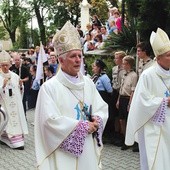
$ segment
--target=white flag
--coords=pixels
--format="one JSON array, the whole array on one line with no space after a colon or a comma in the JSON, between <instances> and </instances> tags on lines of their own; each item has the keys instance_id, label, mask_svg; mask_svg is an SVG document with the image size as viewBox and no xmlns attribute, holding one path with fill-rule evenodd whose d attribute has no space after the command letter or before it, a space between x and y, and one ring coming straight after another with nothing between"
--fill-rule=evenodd
<instances>
[{"instance_id":1,"label":"white flag","mask_svg":"<svg viewBox=\"0 0 170 170\"><path fill-rule=\"evenodd\" d=\"M37 68L36 75L36 80L39 80L44 78L43 63L47 61L47 55L45 53L44 48L41 42L40 46L40 50L38 56Z\"/></svg>"},{"instance_id":2,"label":"white flag","mask_svg":"<svg viewBox=\"0 0 170 170\"><path fill-rule=\"evenodd\" d=\"M81 62L80 71L84 76L85 74L85 67L84 60L84 56L82 54L81 58Z\"/></svg>"}]
</instances>

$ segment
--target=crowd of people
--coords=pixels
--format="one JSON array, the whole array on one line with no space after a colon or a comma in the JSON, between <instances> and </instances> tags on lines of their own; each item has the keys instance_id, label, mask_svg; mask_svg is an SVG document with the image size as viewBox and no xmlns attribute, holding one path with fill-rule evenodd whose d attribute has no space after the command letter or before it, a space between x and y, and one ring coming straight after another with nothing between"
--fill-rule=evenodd
<instances>
[{"instance_id":1,"label":"crowd of people","mask_svg":"<svg viewBox=\"0 0 170 170\"><path fill-rule=\"evenodd\" d=\"M83 52L86 53L88 51L89 51L97 49L103 49L104 45L104 41L109 37L109 35L113 33L118 34L122 29L122 21L120 13L118 9L119 8L114 7L109 10L108 19L106 23L102 23L97 15L93 15L92 20L92 22L87 24L85 32L82 31L80 26L78 24L77 29L81 38L81 43L83 48Z\"/></svg>"},{"instance_id":2,"label":"crowd of people","mask_svg":"<svg viewBox=\"0 0 170 170\"><path fill-rule=\"evenodd\" d=\"M87 169L94 170L101 170L101 151L103 147L103 143L111 143L126 151L132 145L134 152L140 152L140 161L142 170L155 169L153 170L166 169L170 166L169 163L170 155L168 151L170 141L168 137L169 135L169 117L170 95L169 86L170 75L169 71L170 65L169 57L170 49L170 41L166 33L159 28L156 33L152 33L150 39L151 46L147 42L141 42L136 45L136 51L139 62L135 69L135 57L126 54L124 51L116 51L113 56L114 66L112 69L112 78L109 78L105 70L107 66L101 59L96 59L92 64L92 69L93 75L89 76L81 74L82 50L83 45L83 51L100 48L103 42L111 32L119 33L121 30L121 20L119 12L117 8L112 8L106 26L103 26L97 15L93 15L93 23L87 25L87 30L85 34L85 41L79 25L76 29L70 22L66 23L61 30L54 35L53 40L45 50L46 56L48 60L44 63L44 79L41 81L36 78L38 59L41 47L31 48L25 53L20 54L16 52L7 53L6 51L0 52L0 103L8 115L8 123L0 137L1 144L5 144L14 149L24 150L24 135L28 133L26 114L27 109L35 108L35 149L37 165L37 169L44 170L48 169L53 170L74 169L83 170ZM156 57L154 61L150 56L151 48L152 48ZM63 160L67 162L63 165Z\"/></svg>"},{"instance_id":3,"label":"crowd of people","mask_svg":"<svg viewBox=\"0 0 170 170\"><path fill-rule=\"evenodd\" d=\"M109 105L109 117L103 135L103 142L107 143L111 143L121 148L121 150L125 150L129 148L129 147L125 145L126 126L127 122L128 114L134 91L138 80L142 72L153 64L153 61L150 56L151 49L149 44L145 42L141 42L136 45L137 50L137 54L139 61L138 67L139 68L135 69L135 65L136 65L134 57L128 55L123 51L116 51L113 57L115 66L112 69L112 82L109 78L104 70L107 66L102 60L98 59L93 63L92 68L93 74L91 78L95 84L97 89L105 102ZM134 153L138 151L138 146L135 142L133 149Z\"/></svg>"},{"instance_id":4,"label":"crowd of people","mask_svg":"<svg viewBox=\"0 0 170 170\"><path fill-rule=\"evenodd\" d=\"M27 110L35 108L40 87L43 83L53 77L57 71L58 63L56 55L54 52L54 47L50 46L46 51L47 62L44 63L44 80L36 79L38 58L40 50L39 45L35 49L31 48L25 53L12 52L0 51L0 76L1 80L0 85L1 83L0 90L0 105L4 108L8 115L8 122L5 131L2 132L0 139L1 143L5 144L14 149L24 150L24 135L28 133L27 121L27 116L26 114Z\"/></svg>"}]
</instances>

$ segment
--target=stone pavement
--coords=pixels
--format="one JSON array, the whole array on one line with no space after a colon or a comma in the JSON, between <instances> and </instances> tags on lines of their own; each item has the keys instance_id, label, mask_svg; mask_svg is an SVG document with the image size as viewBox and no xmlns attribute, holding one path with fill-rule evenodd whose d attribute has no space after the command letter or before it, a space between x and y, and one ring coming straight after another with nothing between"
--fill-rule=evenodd
<instances>
[{"instance_id":1,"label":"stone pavement","mask_svg":"<svg viewBox=\"0 0 170 170\"><path fill-rule=\"evenodd\" d=\"M34 135L33 131L34 127L31 123L34 121L34 110L29 110L27 113L28 124L29 128L29 135L25 135L25 150L15 150L11 149L4 145L0 145L0 170L35 170L35 162L34 141ZM139 153L133 153L131 149L130 149L126 151L121 151L120 148L112 145L104 145L102 156L103 170L139 170Z\"/></svg>"}]
</instances>

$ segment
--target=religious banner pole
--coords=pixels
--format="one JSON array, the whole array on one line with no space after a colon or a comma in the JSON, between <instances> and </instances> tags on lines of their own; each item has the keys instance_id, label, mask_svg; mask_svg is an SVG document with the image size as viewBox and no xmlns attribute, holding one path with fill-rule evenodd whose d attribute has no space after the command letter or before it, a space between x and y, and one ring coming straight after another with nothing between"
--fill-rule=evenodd
<instances>
[{"instance_id":1,"label":"religious banner pole","mask_svg":"<svg viewBox=\"0 0 170 170\"><path fill-rule=\"evenodd\" d=\"M138 44L140 41L140 35L137 29L136 32L136 43ZM137 55L136 56L136 73L139 67L139 59ZM135 22L135 18L134 21ZM135 24L136 24L137 23L135 23Z\"/></svg>"}]
</instances>

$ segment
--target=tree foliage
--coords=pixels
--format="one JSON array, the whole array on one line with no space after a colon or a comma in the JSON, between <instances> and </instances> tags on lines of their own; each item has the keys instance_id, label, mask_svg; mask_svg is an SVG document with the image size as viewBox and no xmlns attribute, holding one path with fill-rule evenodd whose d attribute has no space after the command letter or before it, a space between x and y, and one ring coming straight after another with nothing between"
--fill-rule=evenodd
<instances>
[{"instance_id":1,"label":"tree foliage","mask_svg":"<svg viewBox=\"0 0 170 170\"><path fill-rule=\"evenodd\" d=\"M155 30L159 27L167 31L170 29L169 20L170 12L168 8L170 4L169 0L126 0L127 7L127 11L129 18L130 19L134 18L137 20L138 24L138 30L140 33L141 40L149 40L150 35L152 31L157 31Z\"/></svg>"},{"instance_id":2,"label":"tree foliage","mask_svg":"<svg viewBox=\"0 0 170 170\"><path fill-rule=\"evenodd\" d=\"M149 41L150 36L152 31L156 31L158 27L162 28L164 30L168 33L170 34L170 13L169 8L168 8L170 4L169 0L122 0L122 3L125 2L125 9L126 15L129 23L128 27L123 27L123 29L121 33L117 35L113 34L111 36L106 43L106 49L110 49L114 50L119 49L123 50L127 50L128 52L132 51L131 48L133 49L139 41Z\"/></svg>"},{"instance_id":3,"label":"tree foliage","mask_svg":"<svg viewBox=\"0 0 170 170\"><path fill-rule=\"evenodd\" d=\"M46 44L46 22L48 15L49 12L52 8L55 2L54 1L54 0L30 0L28 1L31 7L32 15L35 15L37 19L39 28L40 36L41 40L44 45Z\"/></svg>"},{"instance_id":4,"label":"tree foliage","mask_svg":"<svg viewBox=\"0 0 170 170\"><path fill-rule=\"evenodd\" d=\"M118 0L108 0L109 3L114 7L118 7Z\"/></svg>"},{"instance_id":5,"label":"tree foliage","mask_svg":"<svg viewBox=\"0 0 170 170\"><path fill-rule=\"evenodd\" d=\"M16 36L16 31L18 27L20 30L20 36L21 36L18 40L22 48L28 47L28 39L33 31L28 28L28 24L31 20L31 18L36 17L38 24L40 39L44 45L46 44L46 38L50 35L55 34L56 29L61 28L67 20L71 20L71 21L75 26L79 23L80 13L80 8L79 6L82 0L76 0L78 1L70 0L23 0L2 0L1 5L1 12L2 14L0 18L2 22L4 27L7 31L14 45L17 41ZM93 6L89 13L92 15L97 14L104 25L107 15L108 11L107 0L89 0L88 2ZM110 0L110 3L114 6L116 6L117 0ZM35 45L37 40L33 39Z\"/></svg>"},{"instance_id":6,"label":"tree foliage","mask_svg":"<svg viewBox=\"0 0 170 170\"><path fill-rule=\"evenodd\" d=\"M28 41L27 40L28 34L28 30L26 25L27 25L26 19L23 18L22 20L22 24L20 24L19 29L20 27L19 31L20 29L20 37L18 37L18 46L21 48L25 48L25 50L28 46Z\"/></svg>"},{"instance_id":7,"label":"tree foliage","mask_svg":"<svg viewBox=\"0 0 170 170\"><path fill-rule=\"evenodd\" d=\"M16 41L16 29L18 28L23 17L25 17L25 15L24 15L26 11L22 6L22 1L18 0L2 0L1 4L3 4L0 6L2 15L0 17L1 22L2 22L4 27L9 34L10 37L13 43L17 42Z\"/></svg>"},{"instance_id":8,"label":"tree foliage","mask_svg":"<svg viewBox=\"0 0 170 170\"><path fill-rule=\"evenodd\" d=\"M0 39L6 39L6 35L7 33L4 27L2 26L0 26Z\"/></svg>"},{"instance_id":9,"label":"tree foliage","mask_svg":"<svg viewBox=\"0 0 170 170\"><path fill-rule=\"evenodd\" d=\"M99 17L103 24L105 24L105 23L108 18L108 8L107 1L105 0L96 0L98 1L94 0L91 0L90 3L92 6L91 11L91 15L94 15L95 14Z\"/></svg>"},{"instance_id":10,"label":"tree foliage","mask_svg":"<svg viewBox=\"0 0 170 170\"><path fill-rule=\"evenodd\" d=\"M121 50L125 51L129 54L133 53L134 52L137 40L136 39L136 23L132 21L129 25L128 27L124 26L123 25L122 30L119 34L115 34L114 32L110 34L110 35L106 41L105 44L105 49L109 51L114 51Z\"/></svg>"}]
</instances>

